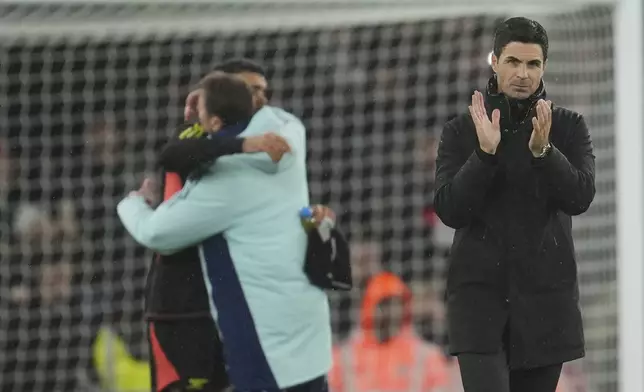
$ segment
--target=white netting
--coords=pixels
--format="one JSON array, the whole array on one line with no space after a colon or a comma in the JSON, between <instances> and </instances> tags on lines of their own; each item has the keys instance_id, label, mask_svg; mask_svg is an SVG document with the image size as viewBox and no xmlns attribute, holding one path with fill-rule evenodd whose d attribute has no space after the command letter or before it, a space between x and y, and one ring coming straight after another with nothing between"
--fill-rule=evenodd
<instances>
[{"instance_id":1,"label":"white netting","mask_svg":"<svg viewBox=\"0 0 644 392\"><path fill-rule=\"evenodd\" d=\"M443 123L466 108L472 89L483 88L491 72L487 63L495 24L507 15L501 15L343 25L220 33L207 33L187 21L180 34L169 34L162 23L142 33L107 35L88 32L44 35L3 26L0 44L0 362L1 391L84 391L95 383L91 368L91 345L99 325L109 325L122 335L135 355L145 358L147 350L141 321L144 279L150 254L135 245L122 229L115 214L116 202L154 168L155 152L182 121L182 105L188 87L220 60L243 56L259 61L269 68L274 103L302 117L309 128L309 164L312 200L332 205L353 244L357 270L376 261L402 275L417 292L418 326L424 337L445 344L440 302L445 274L443 229L432 225L431 211L434 147ZM549 32L551 49L546 75L548 93L556 104L583 112L592 130L597 158L597 196L591 211L576 220L575 228L588 352L583 364L589 391L616 391L615 197L614 192L612 9L600 6L537 16ZM359 291L348 297L333 296L333 321L337 339L344 337L357 318ZM83 13L72 7L55 15L72 15L68 24L108 12L106 7ZM37 5L8 11L36 14L44 10Z\"/></svg>"}]
</instances>

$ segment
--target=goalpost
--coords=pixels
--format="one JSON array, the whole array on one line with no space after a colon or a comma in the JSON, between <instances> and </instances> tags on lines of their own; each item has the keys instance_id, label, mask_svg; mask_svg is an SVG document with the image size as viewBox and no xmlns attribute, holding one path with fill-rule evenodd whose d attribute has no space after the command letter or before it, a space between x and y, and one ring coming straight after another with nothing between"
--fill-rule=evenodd
<instances>
[{"instance_id":1,"label":"goalpost","mask_svg":"<svg viewBox=\"0 0 644 392\"><path fill-rule=\"evenodd\" d=\"M466 109L472 89L482 89L491 72L487 60L496 23L515 14L536 18L548 29L551 47L546 75L547 93L555 103L583 113L592 131L597 159L597 196L589 212L573 220L588 354L580 364L588 392L644 391L644 294L643 290L644 226L642 171L643 124L642 11L640 0L546 0L542 1L398 0L336 0L135 1L0 1L0 350L1 386L35 391L84 390L93 385L91 345L101 325L116 331L136 357L146 359L145 335L141 320L146 267L151 255L135 245L122 229L113 209L123 194L136 187L144 174L154 170L155 152L182 122L182 104L188 88L221 59L246 56L268 66L274 102L303 118L308 128L311 200L329 204L336 212L354 247L358 269L376 261L402 275L413 288L422 313L416 327L428 339L445 344L444 314L440 304L446 267L439 245L440 230L432 225L431 210L434 145L445 121ZM356 321L360 300L357 293L351 298L332 296L334 330L340 339Z\"/></svg>"},{"instance_id":2,"label":"goalpost","mask_svg":"<svg viewBox=\"0 0 644 392\"><path fill-rule=\"evenodd\" d=\"M615 135L616 157L617 199L617 244L619 295L619 371L620 391L644 390L644 245L642 240L644 236L644 162L642 153L644 145L644 63L643 59L644 45L644 8L640 0L620 0L615 17L615 55L616 96L615 104L616 114Z\"/></svg>"}]
</instances>

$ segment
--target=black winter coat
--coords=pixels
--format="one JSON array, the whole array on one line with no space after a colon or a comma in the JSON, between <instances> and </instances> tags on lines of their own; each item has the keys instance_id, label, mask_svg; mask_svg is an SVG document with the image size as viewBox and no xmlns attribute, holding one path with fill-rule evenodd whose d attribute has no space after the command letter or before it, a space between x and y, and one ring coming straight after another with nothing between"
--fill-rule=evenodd
<instances>
[{"instance_id":1,"label":"black winter coat","mask_svg":"<svg viewBox=\"0 0 644 392\"><path fill-rule=\"evenodd\" d=\"M528 108L524 115L512 114L510 100L497 92L496 79L490 80L486 94L486 105L489 116L494 109L500 109L502 139L495 155L488 155L480 149L473 121L469 114L458 116L445 125L439 146L436 177L435 209L442 221L456 230L451 252L447 287L448 327L451 354L468 353L493 353L503 349L508 353L510 368L532 368L574 360L584 356L584 339L580 309L575 254L571 232L571 216L582 214L589 208L595 193L594 179L595 163L589 131L582 116L570 110L553 106L550 140L553 147L547 157L534 159L528 148L536 101L546 96L543 84L531 98L523 102Z\"/></svg>"}]
</instances>

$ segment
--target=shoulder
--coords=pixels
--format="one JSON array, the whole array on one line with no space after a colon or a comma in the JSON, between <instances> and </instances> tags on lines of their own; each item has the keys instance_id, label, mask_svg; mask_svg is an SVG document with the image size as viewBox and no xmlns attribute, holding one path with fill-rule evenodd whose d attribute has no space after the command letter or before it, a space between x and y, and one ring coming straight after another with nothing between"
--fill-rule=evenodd
<instances>
[{"instance_id":1,"label":"shoulder","mask_svg":"<svg viewBox=\"0 0 644 392\"><path fill-rule=\"evenodd\" d=\"M254 135L263 133L283 127L286 122L280 118L268 107L264 107L255 113L247 127L241 135L242 136Z\"/></svg>"},{"instance_id":2,"label":"shoulder","mask_svg":"<svg viewBox=\"0 0 644 392\"><path fill-rule=\"evenodd\" d=\"M590 140L590 132L582 114L572 110L562 107L554 106L552 112L551 138L555 144L560 146L563 148L574 140Z\"/></svg>"},{"instance_id":3,"label":"shoulder","mask_svg":"<svg viewBox=\"0 0 644 392\"><path fill-rule=\"evenodd\" d=\"M267 107L283 124L283 128L288 128L292 131L303 133L305 133L306 129L302 121L298 117L291 113L283 109L275 107Z\"/></svg>"},{"instance_id":4,"label":"shoulder","mask_svg":"<svg viewBox=\"0 0 644 392\"><path fill-rule=\"evenodd\" d=\"M280 129L276 130L279 134L287 139L293 149L299 149L305 151L306 149L305 142L306 144L306 128L300 119L294 115L280 108L267 106L264 109L271 112L273 116L279 119L282 125Z\"/></svg>"},{"instance_id":5,"label":"shoulder","mask_svg":"<svg viewBox=\"0 0 644 392\"><path fill-rule=\"evenodd\" d=\"M572 110L562 107L557 106L555 105L552 110L553 122L563 123L567 125L578 124L582 122L583 118L582 114Z\"/></svg>"},{"instance_id":6,"label":"shoulder","mask_svg":"<svg viewBox=\"0 0 644 392\"><path fill-rule=\"evenodd\" d=\"M441 141L439 145L439 150L443 145L443 149L448 148L452 149L457 146L475 146L477 138L473 122L469 113L465 114L461 114L453 118L446 123L445 124L442 130Z\"/></svg>"},{"instance_id":7,"label":"shoulder","mask_svg":"<svg viewBox=\"0 0 644 392\"><path fill-rule=\"evenodd\" d=\"M264 133L270 131L276 131L287 126L290 127L303 129L302 122L295 116L290 113L275 107L266 106L261 109L252 117L251 121L246 129L241 136Z\"/></svg>"},{"instance_id":8,"label":"shoulder","mask_svg":"<svg viewBox=\"0 0 644 392\"><path fill-rule=\"evenodd\" d=\"M286 123L294 122L297 123L302 124L301 120L298 117L291 113L281 108L271 106L267 106L266 109L270 110L277 117L281 120Z\"/></svg>"},{"instance_id":9,"label":"shoulder","mask_svg":"<svg viewBox=\"0 0 644 392\"><path fill-rule=\"evenodd\" d=\"M449 132L457 134L460 134L464 132L471 132L474 128L473 122L469 113L462 113L453 118L446 123L444 127L443 132Z\"/></svg>"}]
</instances>

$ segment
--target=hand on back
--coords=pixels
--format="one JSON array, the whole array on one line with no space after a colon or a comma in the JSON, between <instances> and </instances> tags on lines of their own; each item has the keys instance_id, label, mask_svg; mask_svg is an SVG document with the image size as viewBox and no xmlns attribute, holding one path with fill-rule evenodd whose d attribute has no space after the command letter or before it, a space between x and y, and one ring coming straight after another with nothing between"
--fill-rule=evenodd
<instances>
[{"instance_id":1,"label":"hand on back","mask_svg":"<svg viewBox=\"0 0 644 392\"><path fill-rule=\"evenodd\" d=\"M245 138L242 149L244 153L255 153L264 152L268 154L274 162L279 162L282 158L284 154L291 151L290 147L284 138L274 133L270 132L265 134L256 136L252 136Z\"/></svg>"}]
</instances>

